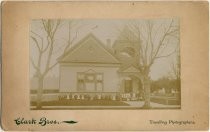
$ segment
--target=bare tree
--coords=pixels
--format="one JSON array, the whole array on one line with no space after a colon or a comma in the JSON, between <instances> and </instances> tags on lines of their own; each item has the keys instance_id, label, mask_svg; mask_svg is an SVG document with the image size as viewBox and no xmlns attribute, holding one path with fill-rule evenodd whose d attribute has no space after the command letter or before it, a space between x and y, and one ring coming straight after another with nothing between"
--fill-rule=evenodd
<instances>
[{"instance_id":1,"label":"bare tree","mask_svg":"<svg viewBox=\"0 0 210 132\"><path fill-rule=\"evenodd\" d=\"M35 70L35 74L38 79L37 99L37 107L39 110L42 106L41 101L42 103L43 85L44 79L51 69L52 70L58 63L54 58L56 57L52 57L56 49L55 48L56 43L55 45L56 34L62 24L61 25L61 20L53 20L47 19L49 20L41 20L41 25L43 30L46 35L47 36L44 36L34 32L35 31L31 31L31 38L33 41L32 45L33 44L35 44L36 48L38 51L38 59L36 60L37 62L31 57L30 58L31 63L33 67ZM77 32L76 30L76 35L72 36L71 32L73 21L69 21L69 36L67 42L64 46L64 54L66 53L73 43L77 37ZM63 49L62 47L57 50L59 50ZM46 61L43 61L45 57Z\"/></svg>"},{"instance_id":2,"label":"bare tree","mask_svg":"<svg viewBox=\"0 0 210 132\"><path fill-rule=\"evenodd\" d=\"M180 78L181 74L180 72L182 71L180 71L181 69L180 57L179 48L177 51L177 56L175 60L171 65L171 77L175 79L176 81L175 85L176 89L180 92L180 86L181 76Z\"/></svg>"},{"instance_id":3,"label":"bare tree","mask_svg":"<svg viewBox=\"0 0 210 132\"><path fill-rule=\"evenodd\" d=\"M140 22L138 21L130 23L125 26L130 30L125 33L124 34L124 38L132 43L135 42L139 43L140 47L139 56L139 68L141 72L142 78L142 83L144 91L145 102L144 107L146 108L150 108L150 78L149 74L150 74L151 67L155 62L158 59L164 58L169 56L175 53L176 49L172 51L168 52L167 47L169 47L172 43L172 41L177 40L179 37L179 25L175 23L176 22L172 19L173 20L163 21L161 24L156 21L152 20L145 20L144 22Z\"/></svg>"}]
</instances>

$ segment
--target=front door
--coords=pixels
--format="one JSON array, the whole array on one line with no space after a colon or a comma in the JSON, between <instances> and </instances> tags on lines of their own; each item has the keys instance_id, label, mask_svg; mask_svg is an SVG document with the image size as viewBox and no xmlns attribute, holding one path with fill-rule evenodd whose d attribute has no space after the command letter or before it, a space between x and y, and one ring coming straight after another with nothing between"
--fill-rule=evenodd
<instances>
[{"instance_id":1,"label":"front door","mask_svg":"<svg viewBox=\"0 0 210 132\"><path fill-rule=\"evenodd\" d=\"M125 80L125 93L131 93L132 91L132 80Z\"/></svg>"}]
</instances>

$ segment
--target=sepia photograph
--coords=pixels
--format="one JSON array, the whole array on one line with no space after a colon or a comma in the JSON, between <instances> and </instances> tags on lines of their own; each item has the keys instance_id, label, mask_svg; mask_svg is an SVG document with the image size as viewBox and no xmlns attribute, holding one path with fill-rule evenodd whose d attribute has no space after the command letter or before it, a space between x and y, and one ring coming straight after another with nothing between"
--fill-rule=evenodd
<instances>
[{"instance_id":1,"label":"sepia photograph","mask_svg":"<svg viewBox=\"0 0 210 132\"><path fill-rule=\"evenodd\" d=\"M178 18L165 18L159 19L155 19L33 19L30 23L30 109L35 110L50 109L54 110L77 109L181 109L181 104L180 51L179 44L180 40L179 33L180 27Z\"/></svg>"},{"instance_id":2,"label":"sepia photograph","mask_svg":"<svg viewBox=\"0 0 210 132\"><path fill-rule=\"evenodd\" d=\"M2 72L1 125L4 131L201 131L209 129L209 5L207 1L135 1L37 1L16 1L7 1L2 3Z\"/></svg>"}]
</instances>

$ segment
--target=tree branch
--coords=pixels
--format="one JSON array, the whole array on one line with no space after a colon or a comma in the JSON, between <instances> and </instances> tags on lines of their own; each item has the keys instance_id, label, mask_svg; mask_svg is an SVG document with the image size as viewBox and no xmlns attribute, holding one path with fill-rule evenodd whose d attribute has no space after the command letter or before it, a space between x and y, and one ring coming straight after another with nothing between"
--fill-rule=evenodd
<instances>
[{"instance_id":1,"label":"tree branch","mask_svg":"<svg viewBox=\"0 0 210 132\"><path fill-rule=\"evenodd\" d=\"M64 50L64 54L67 52L70 47L74 42L77 38L78 37L79 29L83 26L81 26L76 29L75 35L72 39L71 36L71 32L72 28L71 30L71 24L74 22L71 22L73 21L69 22L69 37L67 43L67 44Z\"/></svg>"},{"instance_id":2,"label":"tree branch","mask_svg":"<svg viewBox=\"0 0 210 132\"><path fill-rule=\"evenodd\" d=\"M43 39L43 37L42 37L38 34L32 31L30 31L41 39L41 48L39 45L37 40L36 39L36 38L32 37L34 36L31 36L32 38L35 42L36 43L39 50L39 51L43 53L44 52L45 52L48 47L48 46L47 44L46 48L43 49L44 44Z\"/></svg>"},{"instance_id":3,"label":"tree branch","mask_svg":"<svg viewBox=\"0 0 210 132\"><path fill-rule=\"evenodd\" d=\"M52 20L48 20L47 23L47 24L45 24L46 22L43 21L43 22L44 25L42 26L46 27L47 30L45 30L47 34L48 37L49 35L48 43L50 47L49 50L47 57L47 60L44 72L44 74L48 74L47 73L51 68L50 69L50 64L52 56L52 55L54 48L54 36L57 31L58 28L60 24L60 20L57 20L54 24Z\"/></svg>"},{"instance_id":4,"label":"tree branch","mask_svg":"<svg viewBox=\"0 0 210 132\"><path fill-rule=\"evenodd\" d=\"M57 62L52 65L50 66L49 67L46 71L45 69L44 75L45 75L53 68L59 63Z\"/></svg>"},{"instance_id":5,"label":"tree branch","mask_svg":"<svg viewBox=\"0 0 210 132\"><path fill-rule=\"evenodd\" d=\"M36 46L37 47L39 52L41 52L41 49L39 45L37 40L35 40L37 39L32 36L31 37L34 42L35 42Z\"/></svg>"},{"instance_id":6,"label":"tree branch","mask_svg":"<svg viewBox=\"0 0 210 132\"><path fill-rule=\"evenodd\" d=\"M52 37L54 38L55 33L57 30L61 22L61 20L57 20L56 25L53 31L52 32Z\"/></svg>"},{"instance_id":7,"label":"tree branch","mask_svg":"<svg viewBox=\"0 0 210 132\"><path fill-rule=\"evenodd\" d=\"M30 60L31 62L33 67L38 71L40 71L38 66L36 66L36 65L31 57L30 56Z\"/></svg>"},{"instance_id":8,"label":"tree branch","mask_svg":"<svg viewBox=\"0 0 210 132\"><path fill-rule=\"evenodd\" d=\"M155 59L164 58L164 57L168 57L175 53L176 51L175 49L174 51L166 55L158 56L155 57Z\"/></svg>"},{"instance_id":9,"label":"tree branch","mask_svg":"<svg viewBox=\"0 0 210 132\"><path fill-rule=\"evenodd\" d=\"M158 53L159 53L161 46L164 45L165 38L169 35L171 34L169 34L171 27L172 29L173 20L173 18L167 29L165 29L165 32L162 38L159 42L158 46L155 51L152 58L150 66L152 64L156 58Z\"/></svg>"}]
</instances>

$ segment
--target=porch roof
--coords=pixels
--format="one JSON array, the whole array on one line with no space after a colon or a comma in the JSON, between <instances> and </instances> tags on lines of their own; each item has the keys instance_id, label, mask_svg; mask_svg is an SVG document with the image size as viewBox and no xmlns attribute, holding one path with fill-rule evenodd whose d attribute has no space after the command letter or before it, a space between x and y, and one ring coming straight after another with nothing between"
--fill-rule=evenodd
<instances>
[{"instance_id":1,"label":"porch roof","mask_svg":"<svg viewBox=\"0 0 210 132\"><path fill-rule=\"evenodd\" d=\"M136 66L132 65L126 65L128 66L124 66L119 69L118 72L123 73L140 73L140 71Z\"/></svg>"}]
</instances>

